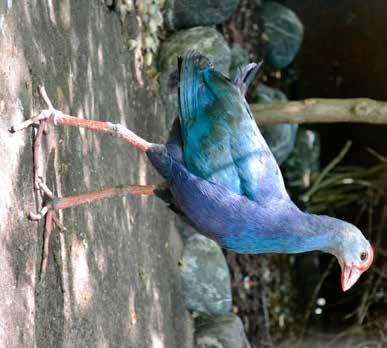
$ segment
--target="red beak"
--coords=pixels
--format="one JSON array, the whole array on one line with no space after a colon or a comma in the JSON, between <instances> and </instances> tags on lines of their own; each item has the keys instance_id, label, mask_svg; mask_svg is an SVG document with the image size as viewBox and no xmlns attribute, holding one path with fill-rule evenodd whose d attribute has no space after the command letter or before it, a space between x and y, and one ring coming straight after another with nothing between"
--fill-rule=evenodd
<instances>
[{"instance_id":1,"label":"red beak","mask_svg":"<svg viewBox=\"0 0 387 348\"><path fill-rule=\"evenodd\" d=\"M342 290L345 291L349 290L357 281L363 272L367 270L371 265L373 261L374 256L374 252L372 247L370 245L370 248L368 254L368 258L361 267L358 267L354 265L349 265L345 263L342 267L342 273L341 280Z\"/></svg>"}]
</instances>

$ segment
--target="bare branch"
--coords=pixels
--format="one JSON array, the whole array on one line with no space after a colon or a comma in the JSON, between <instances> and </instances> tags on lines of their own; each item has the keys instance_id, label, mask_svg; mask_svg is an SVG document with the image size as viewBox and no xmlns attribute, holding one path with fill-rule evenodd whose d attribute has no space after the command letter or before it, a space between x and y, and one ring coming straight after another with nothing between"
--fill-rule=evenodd
<instances>
[{"instance_id":1,"label":"bare branch","mask_svg":"<svg viewBox=\"0 0 387 348\"><path fill-rule=\"evenodd\" d=\"M294 101L286 103L262 104L250 104L251 110L258 124L262 125L267 124L290 123L324 123L347 122L362 123L383 124L387 124L387 102L378 101L366 98L358 98L354 99L308 99L301 101Z\"/></svg>"}]
</instances>

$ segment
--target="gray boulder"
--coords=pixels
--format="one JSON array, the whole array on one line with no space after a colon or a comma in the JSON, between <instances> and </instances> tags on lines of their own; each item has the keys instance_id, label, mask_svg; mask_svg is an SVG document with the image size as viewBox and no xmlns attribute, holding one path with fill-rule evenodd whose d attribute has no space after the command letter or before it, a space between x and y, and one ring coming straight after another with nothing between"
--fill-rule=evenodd
<instances>
[{"instance_id":1,"label":"gray boulder","mask_svg":"<svg viewBox=\"0 0 387 348\"><path fill-rule=\"evenodd\" d=\"M288 8L276 2L269 1L264 3L262 10L262 16L265 28L265 31L269 40L267 47L266 58L266 62L276 69L281 69L286 67L293 61L301 46L302 42L304 29L302 23L294 12Z\"/></svg>"},{"instance_id":2,"label":"gray boulder","mask_svg":"<svg viewBox=\"0 0 387 348\"><path fill-rule=\"evenodd\" d=\"M287 102L288 100L287 96L280 90L275 88L270 87L262 83L260 83L257 87L254 94L254 100L256 103L269 104L273 103L274 102Z\"/></svg>"},{"instance_id":3,"label":"gray boulder","mask_svg":"<svg viewBox=\"0 0 387 348\"><path fill-rule=\"evenodd\" d=\"M193 234L186 242L183 254L182 263L182 275L183 291L186 305L189 310L210 315L218 315L225 314L230 312L232 303L230 275L226 261L221 249L215 242L199 234Z\"/></svg>"},{"instance_id":4,"label":"gray boulder","mask_svg":"<svg viewBox=\"0 0 387 348\"><path fill-rule=\"evenodd\" d=\"M173 31L185 28L189 28L199 26L210 26L222 23L232 15L238 6L239 0L167 0L164 17L166 28Z\"/></svg>"},{"instance_id":5,"label":"gray boulder","mask_svg":"<svg viewBox=\"0 0 387 348\"><path fill-rule=\"evenodd\" d=\"M231 62L229 70L229 77L232 79L236 76L239 71L240 68L248 64L249 62L249 55L247 51L238 44L233 44L231 48Z\"/></svg>"},{"instance_id":6,"label":"gray boulder","mask_svg":"<svg viewBox=\"0 0 387 348\"><path fill-rule=\"evenodd\" d=\"M239 317L231 314L229 315L206 318L200 318L195 321L195 334L196 348L251 348L250 344L247 339L244 330L243 325Z\"/></svg>"},{"instance_id":7,"label":"gray boulder","mask_svg":"<svg viewBox=\"0 0 387 348\"><path fill-rule=\"evenodd\" d=\"M320 140L317 132L307 129L300 129L297 135L294 150L290 158L284 163L285 169L284 174L287 185L291 192L297 195L298 194L304 192L311 184L311 177L320 171Z\"/></svg>"},{"instance_id":8,"label":"gray boulder","mask_svg":"<svg viewBox=\"0 0 387 348\"><path fill-rule=\"evenodd\" d=\"M294 147L298 126L293 124L277 124L279 125L260 126L261 131L276 159L278 164L282 164L291 154ZM259 84L254 93L254 102L258 103L269 104L275 102L286 102L287 98L285 94L279 90L267 86L263 84Z\"/></svg>"}]
</instances>

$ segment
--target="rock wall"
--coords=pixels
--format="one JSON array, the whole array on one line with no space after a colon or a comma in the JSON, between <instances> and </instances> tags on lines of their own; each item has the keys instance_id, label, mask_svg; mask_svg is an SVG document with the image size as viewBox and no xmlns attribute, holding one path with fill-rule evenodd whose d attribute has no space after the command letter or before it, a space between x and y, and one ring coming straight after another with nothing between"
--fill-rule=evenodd
<instances>
[{"instance_id":1,"label":"rock wall","mask_svg":"<svg viewBox=\"0 0 387 348\"><path fill-rule=\"evenodd\" d=\"M33 129L10 135L7 128L39 111L41 106L36 87L43 83L56 108L64 112L81 117L121 123L152 142L162 141L167 134L165 116L158 97L155 83L144 71L141 58L141 45L130 52L127 48L128 39L141 41L141 25L131 13L122 25L117 14L98 1L9 1L0 2L0 294L0 347L54 346L192 347L191 322L183 304L178 265L182 244L176 231L174 215L156 198L142 198L124 197L64 211L61 216L68 232L61 233L55 228L52 238L47 274L44 282L38 282L43 239L44 224L28 221L28 212L38 210L42 203L32 186L33 168L32 159ZM63 196L91 191L104 187L134 183L156 183L162 181L149 165L145 157L120 140L82 130L51 127L42 149L46 154L46 181L58 196Z\"/></svg>"}]
</instances>

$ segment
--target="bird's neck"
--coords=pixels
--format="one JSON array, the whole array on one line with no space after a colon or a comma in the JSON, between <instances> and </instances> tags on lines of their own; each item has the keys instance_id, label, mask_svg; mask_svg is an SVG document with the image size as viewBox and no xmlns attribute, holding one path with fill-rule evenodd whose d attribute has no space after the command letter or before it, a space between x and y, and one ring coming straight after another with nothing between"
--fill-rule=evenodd
<instances>
[{"instance_id":1,"label":"bird's neck","mask_svg":"<svg viewBox=\"0 0 387 348\"><path fill-rule=\"evenodd\" d=\"M251 211L241 211L242 220L248 221L248 228L244 227L237 230L237 233L229 232L220 240L220 244L227 248L240 253L299 253L318 250L331 253L337 255L336 249L340 244L341 232L338 226L338 220L330 217L304 213L296 207L294 203L289 199L276 201ZM229 226L223 227L226 231Z\"/></svg>"},{"instance_id":2,"label":"bird's neck","mask_svg":"<svg viewBox=\"0 0 387 348\"><path fill-rule=\"evenodd\" d=\"M294 252L298 253L318 250L335 254L337 247L342 241L342 234L339 228L338 220L334 218L326 216L306 213L299 210L291 201L290 208L292 212L292 218L289 219L289 233L295 237Z\"/></svg>"}]
</instances>

